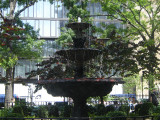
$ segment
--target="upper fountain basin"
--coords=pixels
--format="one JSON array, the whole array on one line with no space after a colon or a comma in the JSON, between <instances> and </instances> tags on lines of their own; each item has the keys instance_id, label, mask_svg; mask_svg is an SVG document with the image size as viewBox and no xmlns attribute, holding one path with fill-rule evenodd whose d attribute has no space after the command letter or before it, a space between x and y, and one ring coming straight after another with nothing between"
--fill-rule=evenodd
<instances>
[{"instance_id":1,"label":"upper fountain basin","mask_svg":"<svg viewBox=\"0 0 160 120\"><path fill-rule=\"evenodd\" d=\"M76 23L69 23L66 25L67 27L73 29L71 30L75 30L78 31L76 30L80 31L84 30L88 28L90 27L88 26L92 26L88 23L78 22L74 22Z\"/></svg>"},{"instance_id":2,"label":"upper fountain basin","mask_svg":"<svg viewBox=\"0 0 160 120\"><path fill-rule=\"evenodd\" d=\"M57 51L56 54L57 54L64 57L65 58L71 61L82 62L90 60L94 58L100 54L101 54L101 51L97 49L85 48L73 48L75 49L61 50Z\"/></svg>"}]
</instances>

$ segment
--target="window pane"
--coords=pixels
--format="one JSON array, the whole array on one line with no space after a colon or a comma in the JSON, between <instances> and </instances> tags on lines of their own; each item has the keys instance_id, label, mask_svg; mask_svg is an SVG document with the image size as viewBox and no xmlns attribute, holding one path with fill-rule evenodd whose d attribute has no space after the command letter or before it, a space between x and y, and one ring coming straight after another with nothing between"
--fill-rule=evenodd
<instances>
[{"instance_id":1,"label":"window pane","mask_svg":"<svg viewBox=\"0 0 160 120\"><path fill-rule=\"evenodd\" d=\"M51 36L56 36L56 31L55 33L56 30L56 26L55 28L56 24L55 25L56 22L55 21L51 21Z\"/></svg>"},{"instance_id":2,"label":"window pane","mask_svg":"<svg viewBox=\"0 0 160 120\"><path fill-rule=\"evenodd\" d=\"M44 36L50 36L50 21L44 21Z\"/></svg>"},{"instance_id":3,"label":"window pane","mask_svg":"<svg viewBox=\"0 0 160 120\"><path fill-rule=\"evenodd\" d=\"M43 22L45 21L41 20L39 22L39 28L40 32L39 30L40 36L43 36Z\"/></svg>"},{"instance_id":4,"label":"window pane","mask_svg":"<svg viewBox=\"0 0 160 120\"><path fill-rule=\"evenodd\" d=\"M33 8L33 6L29 7L29 17L33 17L33 11L34 13Z\"/></svg>"},{"instance_id":5,"label":"window pane","mask_svg":"<svg viewBox=\"0 0 160 120\"><path fill-rule=\"evenodd\" d=\"M62 2L60 1L58 1L58 6L57 4L58 12L58 18L62 18L63 16L63 15Z\"/></svg>"},{"instance_id":6,"label":"window pane","mask_svg":"<svg viewBox=\"0 0 160 120\"><path fill-rule=\"evenodd\" d=\"M58 1L55 1L55 18L57 18L58 14Z\"/></svg>"},{"instance_id":7,"label":"window pane","mask_svg":"<svg viewBox=\"0 0 160 120\"><path fill-rule=\"evenodd\" d=\"M46 18L50 18L50 11L51 7L50 9L50 3L46 1L44 1L44 14L45 12L44 17Z\"/></svg>"},{"instance_id":8,"label":"window pane","mask_svg":"<svg viewBox=\"0 0 160 120\"><path fill-rule=\"evenodd\" d=\"M54 18L55 16L55 4L54 2L51 6L51 17Z\"/></svg>"},{"instance_id":9,"label":"window pane","mask_svg":"<svg viewBox=\"0 0 160 120\"><path fill-rule=\"evenodd\" d=\"M43 17L43 1L39 1L37 4L37 17Z\"/></svg>"}]
</instances>

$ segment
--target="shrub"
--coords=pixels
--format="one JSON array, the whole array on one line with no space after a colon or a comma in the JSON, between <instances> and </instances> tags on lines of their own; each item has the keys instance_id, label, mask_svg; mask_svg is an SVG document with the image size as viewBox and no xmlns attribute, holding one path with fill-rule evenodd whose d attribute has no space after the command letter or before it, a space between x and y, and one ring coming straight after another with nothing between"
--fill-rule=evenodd
<instances>
[{"instance_id":1,"label":"shrub","mask_svg":"<svg viewBox=\"0 0 160 120\"><path fill-rule=\"evenodd\" d=\"M142 104L137 104L135 107L135 114L139 115L140 110L142 106Z\"/></svg>"},{"instance_id":2,"label":"shrub","mask_svg":"<svg viewBox=\"0 0 160 120\"><path fill-rule=\"evenodd\" d=\"M71 106L67 105L64 105L61 109L60 113L61 111L61 116L64 117L70 117L71 115Z\"/></svg>"},{"instance_id":3,"label":"shrub","mask_svg":"<svg viewBox=\"0 0 160 120\"><path fill-rule=\"evenodd\" d=\"M106 106L106 113L113 111L115 111L117 109L113 106L115 105L108 105L110 106Z\"/></svg>"},{"instance_id":4,"label":"shrub","mask_svg":"<svg viewBox=\"0 0 160 120\"><path fill-rule=\"evenodd\" d=\"M88 113L91 114L95 114L96 110L94 106L90 105L88 107Z\"/></svg>"},{"instance_id":5,"label":"shrub","mask_svg":"<svg viewBox=\"0 0 160 120\"><path fill-rule=\"evenodd\" d=\"M31 115L32 109L32 108L27 106L23 104L19 104L21 105L17 105L12 108L19 107L23 112L24 116L26 116Z\"/></svg>"},{"instance_id":6,"label":"shrub","mask_svg":"<svg viewBox=\"0 0 160 120\"><path fill-rule=\"evenodd\" d=\"M26 103L25 99L20 99L15 101L15 105L19 105L22 106L22 105L26 106L27 105L27 101Z\"/></svg>"},{"instance_id":7,"label":"shrub","mask_svg":"<svg viewBox=\"0 0 160 120\"><path fill-rule=\"evenodd\" d=\"M154 116L154 120L160 120L160 113L153 113L152 115Z\"/></svg>"},{"instance_id":8,"label":"shrub","mask_svg":"<svg viewBox=\"0 0 160 120\"><path fill-rule=\"evenodd\" d=\"M19 113L7 113L9 114L5 117L12 117L19 118L23 118L25 116ZM8 120L8 119L7 118L7 120Z\"/></svg>"},{"instance_id":9,"label":"shrub","mask_svg":"<svg viewBox=\"0 0 160 120\"><path fill-rule=\"evenodd\" d=\"M106 113L106 109L104 105L100 104L96 105L95 108L96 110L95 115L102 116L100 115L105 115Z\"/></svg>"},{"instance_id":10,"label":"shrub","mask_svg":"<svg viewBox=\"0 0 160 120\"><path fill-rule=\"evenodd\" d=\"M40 106L39 107L37 113L38 118L39 117L46 118L48 117L48 111L47 106L42 106L44 105Z\"/></svg>"},{"instance_id":11,"label":"shrub","mask_svg":"<svg viewBox=\"0 0 160 120\"><path fill-rule=\"evenodd\" d=\"M2 117L6 117L8 114L9 113L13 112L12 111L12 109L4 109L0 110L0 116Z\"/></svg>"},{"instance_id":12,"label":"shrub","mask_svg":"<svg viewBox=\"0 0 160 120\"><path fill-rule=\"evenodd\" d=\"M49 109L49 116L55 117L59 117L59 110L57 106L52 105Z\"/></svg>"},{"instance_id":13,"label":"shrub","mask_svg":"<svg viewBox=\"0 0 160 120\"><path fill-rule=\"evenodd\" d=\"M150 102L145 102L145 103L137 105L135 108L135 113L141 116L147 115L151 115L153 112L153 104Z\"/></svg>"},{"instance_id":14,"label":"shrub","mask_svg":"<svg viewBox=\"0 0 160 120\"><path fill-rule=\"evenodd\" d=\"M153 112L154 113L160 113L160 106L156 107L154 105Z\"/></svg>"},{"instance_id":15,"label":"shrub","mask_svg":"<svg viewBox=\"0 0 160 120\"><path fill-rule=\"evenodd\" d=\"M9 108L11 109L6 109L0 110L0 117L6 117L6 120L14 120L12 119L7 118L9 117L14 117L23 118L24 116L22 114L18 113L13 113L13 109ZM17 108L16 107L16 109L17 109Z\"/></svg>"},{"instance_id":16,"label":"shrub","mask_svg":"<svg viewBox=\"0 0 160 120\"><path fill-rule=\"evenodd\" d=\"M124 112L128 115L129 113L130 107L127 105L122 105L119 107L119 111L123 111Z\"/></svg>"},{"instance_id":17,"label":"shrub","mask_svg":"<svg viewBox=\"0 0 160 120\"><path fill-rule=\"evenodd\" d=\"M120 111L115 111L113 112L109 112L107 115L107 117L122 117L120 118L110 118L107 120L126 120L126 118L123 118L127 116L128 115L124 112Z\"/></svg>"},{"instance_id":18,"label":"shrub","mask_svg":"<svg viewBox=\"0 0 160 120\"><path fill-rule=\"evenodd\" d=\"M14 106L12 112L13 113L20 114L18 115L24 116L23 110L21 106Z\"/></svg>"}]
</instances>

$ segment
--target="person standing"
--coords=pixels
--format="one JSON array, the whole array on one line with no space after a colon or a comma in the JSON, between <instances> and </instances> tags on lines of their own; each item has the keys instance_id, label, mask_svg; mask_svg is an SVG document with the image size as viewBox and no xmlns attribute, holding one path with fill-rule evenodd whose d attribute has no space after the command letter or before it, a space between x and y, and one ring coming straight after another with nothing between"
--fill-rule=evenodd
<instances>
[{"instance_id":1,"label":"person standing","mask_svg":"<svg viewBox=\"0 0 160 120\"><path fill-rule=\"evenodd\" d=\"M153 105L157 107L159 103L157 98L158 94L156 91L156 89L152 89L154 90L152 91L150 100L153 104Z\"/></svg>"}]
</instances>

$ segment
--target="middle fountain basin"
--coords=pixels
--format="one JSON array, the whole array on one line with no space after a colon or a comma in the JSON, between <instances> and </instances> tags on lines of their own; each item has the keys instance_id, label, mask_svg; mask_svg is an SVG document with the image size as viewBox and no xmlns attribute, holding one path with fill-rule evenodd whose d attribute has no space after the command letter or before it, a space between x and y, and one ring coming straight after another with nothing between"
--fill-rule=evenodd
<instances>
[{"instance_id":1,"label":"middle fountain basin","mask_svg":"<svg viewBox=\"0 0 160 120\"><path fill-rule=\"evenodd\" d=\"M74 48L76 49L61 50L57 51L56 54L57 54L64 57L65 58L71 61L83 62L86 61L90 60L94 58L98 55L101 54L101 51L97 49L85 48Z\"/></svg>"},{"instance_id":2,"label":"middle fountain basin","mask_svg":"<svg viewBox=\"0 0 160 120\"><path fill-rule=\"evenodd\" d=\"M63 79L47 80L41 80L37 83L39 84L43 84L43 87L48 90L47 91L48 93L54 96L58 96L71 97L88 97L104 96L108 94L112 91L112 88L115 84L122 83L124 82L119 79L120 78L116 79L96 79L92 78L74 79L69 79L67 78L62 80Z\"/></svg>"}]
</instances>

